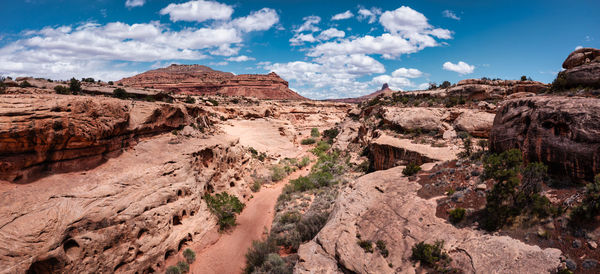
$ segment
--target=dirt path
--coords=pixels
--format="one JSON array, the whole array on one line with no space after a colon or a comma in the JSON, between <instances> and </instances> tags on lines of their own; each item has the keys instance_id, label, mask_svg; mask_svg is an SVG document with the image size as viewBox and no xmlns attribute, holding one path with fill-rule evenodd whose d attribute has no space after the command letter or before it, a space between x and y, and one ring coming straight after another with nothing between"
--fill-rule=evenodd
<instances>
[{"instance_id":1,"label":"dirt path","mask_svg":"<svg viewBox=\"0 0 600 274\"><path fill-rule=\"evenodd\" d=\"M245 265L245 255L253 240L257 240L262 239L265 229L270 229L274 216L274 209L277 199L285 185L292 179L307 175L312 165L312 164L291 174L277 184L268 186L263 186L260 191L254 194L254 198L247 202L243 212L237 217L237 225L233 230L228 233L221 235L217 242L201 250L194 250L196 253L196 260L190 267L190 273L197 274L217 273L221 274L240 273Z\"/></svg>"}]
</instances>

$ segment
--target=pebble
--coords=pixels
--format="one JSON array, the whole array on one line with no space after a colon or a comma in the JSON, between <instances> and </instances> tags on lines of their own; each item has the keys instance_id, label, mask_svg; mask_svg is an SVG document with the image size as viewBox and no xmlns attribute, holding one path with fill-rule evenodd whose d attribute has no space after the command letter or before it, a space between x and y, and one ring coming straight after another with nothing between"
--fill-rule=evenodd
<instances>
[{"instance_id":1,"label":"pebble","mask_svg":"<svg viewBox=\"0 0 600 274\"><path fill-rule=\"evenodd\" d=\"M485 184L478 184L476 188L476 190L480 190L485 191L487 189L487 185Z\"/></svg>"},{"instance_id":2,"label":"pebble","mask_svg":"<svg viewBox=\"0 0 600 274\"><path fill-rule=\"evenodd\" d=\"M575 271L577 269L577 265L573 260L569 259L568 258L565 262L568 269L572 271Z\"/></svg>"},{"instance_id":3,"label":"pebble","mask_svg":"<svg viewBox=\"0 0 600 274\"><path fill-rule=\"evenodd\" d=\"M574 240L572 243L572 247L575 248L581 248L582 244L580 240Z\"/></svg>"},{"instance_id":4,"label":"pebble","mask_svg":"<svg viewBox=\"0 0 600 274\"><path fill-rule=\"evenodd\" d=\"M591 248L589 249L595 250L598 246L598 244L594 241L590 241L592 240L588 241L588 246Z\"/></svg>"}]
</instances>

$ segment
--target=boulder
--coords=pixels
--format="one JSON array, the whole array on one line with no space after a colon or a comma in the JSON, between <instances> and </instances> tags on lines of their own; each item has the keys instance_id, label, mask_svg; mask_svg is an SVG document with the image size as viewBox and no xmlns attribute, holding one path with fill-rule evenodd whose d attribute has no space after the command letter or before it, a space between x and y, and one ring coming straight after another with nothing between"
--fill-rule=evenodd
<instances>
[{"instance_id":1,"label":"boulder","mask_svg":"<svg viewBox=\"0 0 600 274\"><path fill-rule=\"evenodd\" d=\"M442 132L447 129L443 125L442 121L447 114L447 110L436 108L424 108L420 107L408 108L386 107L382 109L383 121L387 124L405 131L412 131L419 130L427 132L428 131L435 131Z\"/></svg>"},{"instance_id":2,"label":"boulder","mask_svg":"<svg viewBox=\"0 0 600 274\"><path fill-rule=\"evenodd\" d=\"M490 136L490 146L493 151L500 152L514 148L520 149L523 153L525 160L533 162L540 161L548 165L551 172L577 179L593 179L600 171L600 117L600 99L586 98L537 96L535 97L515 99L504 102L497 112Z\"/></svg>"},{"instance_id":3,"label":"boulder","mask_svg":"<svg viewBox=\"0 0 600 274\"><path fill-rule=\"evenodd\" d=\"M592 48L581 48L572 52L565 60L561 66L565 69L569 69L589 63L595 60L600 56L600 50Z\"/></svg>"},{"instance_id":4,"label":"boulder","mask_svg":"<svg viewBox=\"0 0 600 274\"><path fill-rule=\"evenodd\" d=\"M495 115L495 114L484 112L469 110L465 110L454 122L454 126L457 131L466 131L471 135L476 137L487 138L492 127Z\"/></svg>"},{"instance_id":5,"label":"boulder","mask_svg":"<svg viewBox=\"0 0 600 274\"><path fill-rule=\"evenodd\" d=\"M571 53L563 63L563 68L566 69L558 74L557 79L563 79L566 87L588 86L593 87L600 87L600 50L592 48L581 48Z\"/></svg>"}]
</instances>

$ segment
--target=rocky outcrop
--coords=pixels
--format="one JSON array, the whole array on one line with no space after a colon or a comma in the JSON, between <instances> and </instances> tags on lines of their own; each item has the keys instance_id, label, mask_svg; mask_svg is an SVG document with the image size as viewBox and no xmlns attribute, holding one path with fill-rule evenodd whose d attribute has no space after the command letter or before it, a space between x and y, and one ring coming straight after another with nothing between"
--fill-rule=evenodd
<instances>
[{"instance_id":1,"label":"rocky outcrop","mask_svg":"<svg viewBox=\"0 0 600 274\"><path fill-rule=\"evenodd\" d=\"M563 65L564 71L560 72L557 78L560 79L564 79L566 87L586 86L595 87L600 87L600 50L592 48L581 48L571 53L564 62Z\"/></svg>"},{"instance_id":2,"label":"rocky outcrop","mask_svg":"<svg viewBox=\"0 0 600 274\"><path fill-rule=\"evenodd\" d=\"M384 83L381 88L381 89L369 94L362 96L354 98L332 99L328 100L331 101L341 102L348 103L360 103L367 100L374 98L381 95L384 96L390 96L397 91L390 89L388 84Z\"/></svg>"},{"instance_id":3,"label":"rocky outcrop","mask_svg":"<svg viewBox=\"0 0 600 274\"><path fill-rule=\"evenodd\" d=\"M249 185L256 161L238 141L225 136L215 136L209 139L175 136L169 133L145 140L102 165L85 172L67 173L45 177L31 184L5 185L1 183L0 227L0 273L141 273L164 272L165 261L182 249L191 241L209 241L208 235L216 232L216 221L201 198L204 193L227 191L244 201L250 197Z\"/></svg>"},{"instance_id":4,"label":"rocky outcrop","mask_svg":"<svg viewBox=\"0 0 600 274\"><path fill-rule=\"evenodd\" d=\"M495 114L484 112L469 110L465 110L454 122L454 126L456 130L461 131L466 131L471 135L476 137L487 138L491 129L493 125Z\"/></svg>"},{"instance_id":5,"label":"rocky outcrop","mask_svg":"<svg viewBox=\"0 0 600 274\"><path fill-rule=\"evenodd\" d=\"M136 141L140 137L157 134L181 128L192 123L205 128L210 124L205 111L196 106L143 102L135 102L110 98L51 95L5 95L0 97L0 179L18 182L26 182L36 179L40 174L82 170L93 167L105 161Z\"/></svg>"},{"instance_id":6,"label":"rocky outcrop","mask_svg":"<svg viewBox=\"0 0 600 274\"><path fill-rule=\"evenodd\" d=\"M532 162L539 161L543 162L549 166L548 170L554 173L580 179L592 179L594 175L600 173L600 114L600 100L588 98L544 97L532 97L506 101L499 109L495 118L490 137L490 145L493 150L499 152L514 148L520 149L523 153L525 159Z\"/></svg>"},{"instance_id":7,"label":"rocky outcrop","mask_svg":"<svg viewBox=\"0 0 600 274\"><path fill-rule=\"evenodd\" d=\"M421 165L427 163L438 161L445 161L455 159L458 152L448 147L433 147L429 145L412 143L412 140L406 139L395 138L379 131L375 133L379 136L371 141L369 145L370 170L383 170L410 163Z\"/></svg>"},{"instance_id":8,"label":"rocky outcrop","mask_svg":"<svg viewBox=\"0 0 600 274\"><path fill-rule=\"evenodd\" d=\"M307 99L288 88L288 82L279 77L276 73L272 72L266 75L234 75L230 73L212 70L211 68L199 65L171 65L170 67L153 70L131 77L123 79L117 82L127 86L159 89L176 93L183 93L201 95L217 95L253 97L260 99L278 99L301 100Z\"/></svg>"},{"instance_id":9,"label":"rocky outcrop","mask_svg":"<svg viewBox=\"0 0 600 274\"><path fill-rule=\"evenodd\" d=\"M384 123L404 131L414 131L418 130L426 132L432 131L443 132L447 127L442 122L447 113L447 110L438 108L408 108L384 107L382 110L382 115Z\"/></svg>"},{"instance_id":10,"label":"rocky outcrop","mask_svg":"<svg viewBox=\"0 0 600 274\"><path fill-rule=\"evenodd\" d=\"M410 181L402 175L402 166L392 169L371 173L351 182L342 191L336 201L334 209L326 225L312 241L301 245L298 251L299 260L294 273L420 273L411 258L413 244L423 241L430 243L437 240L443 240L447 251L452 258L452 266L461 269L466 273L541 273L555 270L559 265L561 252L556 249L542 249L505 236L494 236L466 228L460 229L435 216L436 212L436 203L434 199L426 200L418 196L417 191L422 187L416 182ZM366 240L374 242L380 240L385 242L390 254L384 258L374 246L371 254L359 246L358 240Z\"/></svg>"},{"instance_id":11,"label":"rocky outcrop","mask_svg":"<svg viewBox=\"0 0 600 274\"><path fill-rule=\"evenodd\" d=\"M493 98L501 98L514 93L524 92L539 93L546 91L549 87L549 85L540 82L534 81L501 80L469 79L458 81L457 85L452 87L447 90L447 94L453 96L459 96L467 99L482 100Z\"/></svg>"}]
</instances>

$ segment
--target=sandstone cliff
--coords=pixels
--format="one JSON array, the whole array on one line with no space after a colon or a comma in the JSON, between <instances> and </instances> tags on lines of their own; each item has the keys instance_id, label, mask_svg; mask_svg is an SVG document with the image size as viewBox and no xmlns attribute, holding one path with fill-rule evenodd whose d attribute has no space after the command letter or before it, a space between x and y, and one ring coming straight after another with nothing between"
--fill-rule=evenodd
<instances>
[{"instance_id":1,"label":"sandstone cliff","mask_svg":"<svg viewBox=\"0 0 600 274\"><path fill-rule=\"evenodd\" d=\"M490 144L493 151L501 152L513 148L518 148L524 153L524 158L530 161L541 161L548 165L548 170L557 174L582 179L591 179L600 172L600 109L600 100L587 98L550 97L543 96L510 100L505 102L500 108L495 118L490 138Z\"/></svg>"},{"instance_id":2,"label":"sandstone cliff","mask_svg":"<svg viewBox=\"0 0 600 274\"><path fill-rule=\"evenodd\" d=\"M564 79L565 83L561 83L568 87L586 86L591 87L600 87L600 50L592 48L581 48L571 53L563 63L563 67L565 70L560 72L557 78L560 79Z\"/></svg>"}]
</instances>

